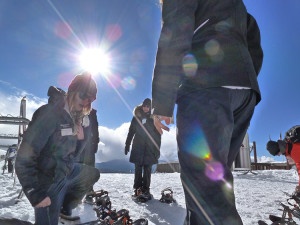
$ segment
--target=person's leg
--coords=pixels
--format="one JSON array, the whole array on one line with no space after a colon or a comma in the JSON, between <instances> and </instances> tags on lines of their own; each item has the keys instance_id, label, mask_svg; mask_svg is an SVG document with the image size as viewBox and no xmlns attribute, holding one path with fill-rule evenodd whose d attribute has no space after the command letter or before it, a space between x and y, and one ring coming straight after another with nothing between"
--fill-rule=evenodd
<instances>
[{"instance_id":1,"label":"person's leg","mask_svg":"<svg viewBox=\"0 0 300 225\"><path fill-rule=\"evenodd\" d=\"M151 177L152 165L144 165L143 168L143 190L146 192L150 193L150 189Z\"/></svg>"},{"instance_id":2,"label":"person's leg","mask_svg":"<svg viewBox=\"0 0 300 225\"><path fill-rule=\"evenodd\" d=\"M67 182L68 186L64 200L63 204L63 208L67 211L69 211L77 207L78 204L80 203L87 192L99 179L100 178L100 174L99 170L93 167L82 164L75 164L73 171L67 176Z\"/></svg>"},{"instance_id":3,"label":"person's leg","mask_svg":"<svg viewBox=\"0 0 300 225\"><path fill-rule=\"evenodd\" d=\"M95 167L95 153L90 150L88 151L87 151L85 155L84 164L89 165L87 166ZM93 186L91 186L91 188L86 192L89 193L94 192Z\"/></svg>"},{"instance_id":4,"label":"person's leg","mask_svg":"<svg viewBox=\"0 0 300 225\"><path fill-rule=\"evenodd\" d=\"M8 159L8 173L12 173L13 171L13 160L12 159Z\"/></svg>"},{"instance_id":5,"label":"person's leg","mask_svg":"<svg viewBox=\"0 0 300 225\"><path fill-rule=\"evenodd\" d=\"M256 103L256 96L253 90L231 90L232 96L232 106L234 109L233 114L234 120L234 124L228 157L228 166L230 169L232 165L238 154L239 154L241 145L249 127L251 119L253 115ZM240 104L243 102L245 104Z\"/></svg>"},{"instance_id":6,"label":"person's leg","mask_svg":"<svg viewBox=\"0 0 300 225\"><path fill-rule=\"evenodd\" d=\"M233 187L233 177L229 167L227 167L230 150L231 140L234 128L234 119L233 110L231 102L231 91L224 88L211 88L192 93L188 96L183 96L178 100L177 121L177 129L178 127L177 139L179 150L179 159L181 167L181 178L186 197L187 211L186 224L213 224L218 225L232 224L241 225L242 221L236 209Z\"/></svg>"},{"instance_id":7,"label":"person's leg","mask_svg":"<svg viewBox=\"0 0 300 225\"><path fill-rule=\"evenodd\" d=\"M143 167L141 165L137 164L135 164L135 170L134 183L133 187L135 190L142 187L143 183L142 176Z\"/></svg>"},{"instance_id":8,"label":"person's leg","mask_svg":"<svg viewBox=\"0 0 300 225\"><path fill-rule=\"evenodd\" d=\"M51 200L51 204L49 207L39 208L34 208L35 214L35 225L57 225L61 207L63 202L66 190L67 190L66 179L64 179L60 181L60 182L52 184L48 191L48 196L49 196Z\"/></svg>"}]
</instances>

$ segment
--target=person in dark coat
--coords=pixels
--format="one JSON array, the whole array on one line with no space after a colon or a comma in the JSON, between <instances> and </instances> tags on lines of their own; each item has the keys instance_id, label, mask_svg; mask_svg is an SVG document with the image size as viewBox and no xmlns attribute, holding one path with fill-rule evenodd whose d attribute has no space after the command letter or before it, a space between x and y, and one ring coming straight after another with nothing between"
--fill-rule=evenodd
<instances>
[{"instance_id":1,"label":"person in dark coat","mask_svg":"<svg viewBox=\"0 0 300 225\"><path fill-rule=\"evenodd\" d=\"M75 159L85 147L91 136L91 128L88 116L91 110L91 104L96 98L97 89L96 84L89 73L83 73L78 75L74 78L69 86L66 94L62 91L54 87L50 87L48 93L50 96L48 104L42 106L35 111L22 140L17 156L15 166L15 170L23 190L26 196L34 208L35 212L35 225L57 225L60 213L66 216L70 216L74 208L79 204L86 193L95 182L99 179L100 175L99 171L95 168L87 165L75 163Z\"/></svg>"},{"instance_id":2,"label":"person in dark coat","mask_svg":"<svg viewBox=\"0 0 300 225\"><path fill-rule=\"evenodd\" d=\"M130 157L130 162L135 164L135 169L134 186L133 184L134 191L134 195L136 196L142 193L149 197L150 195L151 172L153 164L157 164L160 154L161 136L155 128L153 123L153 119L150 118L151 100L148 98L146 98L141 105L137 106L134 110L134 115L131 122L125 145L125 155L127 155L130 149L131 141L132 145Z\"/></svg>"},{"instance_id":3,"label":"person in dark coat","mask_svg":"<svg viewBox=\"0 0 300 225\"><path fill-rule=\"evenodd\" d=\"M257 77L262 66L263 54L260 42L260 31L256 21L247 11L242 0L227 0L217 1L195 0L162 0L162 16L163 24L159 41L152 83L152 103L154 123L161 135L170 122L176 103L177 107L176 123L177 129L178 156L181 169L181 178L185 194L187 214L184 225L204 224L225 225L242 225L243 223L236 208L231 167L239 151L254 111L256 104L260 103L261 97Z\"/></svg>"},{"instance_id":4,"label":"person in dark coat","mask_svg":"<svg viewBox=\"0 0 300 225\"><path fill-rule=\"evenodd\" d=\"M14 162L16 157L17 151L17 146L18 145L14 144L10 146L9 147L7 150L5 157L5 162L3 168L3 173L6 168L6 163L7 161L7 165L8 173L13 173L14 167Z\"/></svg>"}]
</instances>

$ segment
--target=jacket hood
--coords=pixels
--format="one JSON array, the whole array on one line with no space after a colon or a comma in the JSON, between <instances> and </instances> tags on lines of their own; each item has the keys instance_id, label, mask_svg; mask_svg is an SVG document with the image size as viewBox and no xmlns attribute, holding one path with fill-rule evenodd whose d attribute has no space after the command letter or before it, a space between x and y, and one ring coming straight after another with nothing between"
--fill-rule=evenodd
<instances>
[{"instance_id":1,"label":"jacket hood","mask_svg":"<svg viewBox=\"0 0 300 225\"><path fill-rule=\"evenodd\" d=\"M139 117L139 118L144 117L148 115L150 115L150 111L147 113L146 114L143 110L143 106L141 105L140 105L136 107L135 108L133 112L134 116Z\"/></svg>"},{"instance_id":2,"label":"jacket hood","mask_svg":"<svg viewBox=\"0 0 300 225\"><path fill-rule=\"evenodd\" d=\"M64 101L66 94L67 93L63 90L54 86L50 86L48 90L47 94L49 98L48 99L48 103L53 104L58 104L64 106Z\"/></svg>"}]
</instances>

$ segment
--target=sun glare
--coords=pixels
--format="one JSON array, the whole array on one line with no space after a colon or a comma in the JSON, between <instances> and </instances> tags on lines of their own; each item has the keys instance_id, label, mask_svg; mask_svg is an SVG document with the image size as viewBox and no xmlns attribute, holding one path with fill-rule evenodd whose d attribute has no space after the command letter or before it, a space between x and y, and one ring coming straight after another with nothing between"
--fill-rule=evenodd
<instances>
[{"instance_id":1,"label":"sun glare","mask_svg":"<svg viewBox=\"0 0 300 225\"><path fill-rule=\"evenodd\" d=\"M98 48L91 48L83 50L79 57L80 65L83 69L88 71L95 75L101 74L102 75L106 75L109 71L110 64L110 60L108 56L102 49Z\"/></svg>"}]
</instances>

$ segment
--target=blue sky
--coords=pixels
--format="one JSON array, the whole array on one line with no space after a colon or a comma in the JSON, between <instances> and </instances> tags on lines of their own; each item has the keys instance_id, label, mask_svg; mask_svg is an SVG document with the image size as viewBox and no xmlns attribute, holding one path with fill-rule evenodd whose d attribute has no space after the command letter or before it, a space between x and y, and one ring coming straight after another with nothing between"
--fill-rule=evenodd
<instances>
[{"instance_id":1,"label":"blue sky","mask_svg":"<svg viewBox=\"0 0 300 225\"><path fill-rule=\"evenodd\" d=\"M33 111L40 105L47 101L47 91L49 86L53 85L66 89L73 76L83 70L78 60L84 48L101 47L110 57L110 66L104 76L95 76L98 86L98 96L93 105L98 111L98 118L101 129L100 138L104 139L111 133L110 140L120 138L119 143L108 146L110 142L106 141L104 149L99 158L109 155L114 146L115 155L120 154L131 118L133 108L142 102L144 98L151 97L151 86L152 74L160 29L161 12L156 0L59 0L44 0L40 1L26 0L0 0L0 52L0 96L2 100L0 104L0 115L19 114L19 101L23 95L27 95L28 116L30 120ZM299 74L300 30L300 2L296 0L281 1L283 0L262 1L246 0L244 2L249 12L256 18L261 30L262 42L265 58L259 79L262 95L262 101L257 107L249 129L250 142L256 141L258 156L270 156L265 149L265 145L269 138L276 139L291 126L300 123L300 106L298 102L300 78ZM165 141L172 145L171 152L165 154L165 158L176 156L176 149L173 128L173 133L164 135Z\"/></svg>"}]
</instances>

